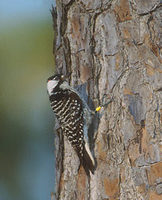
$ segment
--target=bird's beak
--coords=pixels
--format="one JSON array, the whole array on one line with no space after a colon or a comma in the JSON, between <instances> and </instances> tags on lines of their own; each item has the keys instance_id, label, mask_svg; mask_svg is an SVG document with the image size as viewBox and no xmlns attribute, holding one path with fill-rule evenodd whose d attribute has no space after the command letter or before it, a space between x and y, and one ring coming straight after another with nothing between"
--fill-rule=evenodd
<instances>
[{"instance_id":1,"label":"bird's beak","mask_svg":"<svg viewBox=\"0 0 162 200\"><path fill-rule=\"evenodd\" d=\"M68 74L64 75L61 76L61 78L63 81L70 77L71 73L70 71Z\"/></svg>"}]
</instances>

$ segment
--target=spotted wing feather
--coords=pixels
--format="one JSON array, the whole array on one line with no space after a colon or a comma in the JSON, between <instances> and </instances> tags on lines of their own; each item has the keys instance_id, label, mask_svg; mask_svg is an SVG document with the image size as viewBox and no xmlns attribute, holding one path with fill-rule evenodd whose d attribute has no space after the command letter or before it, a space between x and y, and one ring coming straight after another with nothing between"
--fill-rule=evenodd
<instances>
[{"instance_id":1,"label":"spotted wing feather","mask_svg":"<svg viewBox=\"0 0 162 200\"><path fill-rule=\"evenodd\" d=\"M61 90L56 92L50 97L51 105L51 106L59 122L64 134L65 134L73 147L78 155L80 159L80 161L84 168L87 174L89 175L89 169L93 174L94 170L94 165L85 147L84 134L83 130L84 130L83 106L82 102L80 98L77 94L72 91L68 90Z\"/></svg>"}]
</instances>

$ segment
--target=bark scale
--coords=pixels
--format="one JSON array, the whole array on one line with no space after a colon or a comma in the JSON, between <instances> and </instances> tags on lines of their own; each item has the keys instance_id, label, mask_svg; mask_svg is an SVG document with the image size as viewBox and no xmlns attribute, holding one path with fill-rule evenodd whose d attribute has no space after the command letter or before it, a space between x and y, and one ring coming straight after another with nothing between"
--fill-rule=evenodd
<instances>
[{"instance_id":1,"label":"bark scale","mask_svg":"<svg viewBox=\"0 0 162 200\"><path fill-rule=\"evenodd\" d=\"M161 18L160 0L57 0L56 4L57 20L53 14L56 26L55 58L57 71L65 74L71 71L71 75L70 84L78 87L80 91L85 98L91 108L98 106L102 101L103 96L109 97L113 96L114 101L101 111L102 115L95 121L96 126L91 136L92 147L97 163L97 168L94 175L88 179L82 167L78 172L79 166L79 161L74 151L66 138L59 132L56 138L56 200L82 200L86 199L97 200L125 200L129 199L134 200L160 200L162 189L162 180L161 176L162 164L160 160L160 136L162 117L162 79L160 30Z\"/></svg>"}]
</instances>

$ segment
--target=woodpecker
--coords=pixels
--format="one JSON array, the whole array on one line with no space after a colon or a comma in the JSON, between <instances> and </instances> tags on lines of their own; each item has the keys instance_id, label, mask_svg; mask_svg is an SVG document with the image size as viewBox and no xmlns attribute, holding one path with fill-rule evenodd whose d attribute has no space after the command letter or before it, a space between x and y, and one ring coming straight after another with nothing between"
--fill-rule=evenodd
<instances>
[{"instance_id":1,"label":"woodpecker","mask_svg":"<svg viewBox=\"0 0 162 200\"><path fill-rule=\"evenodd\" d=\"M47 83L47 89L51 106L58 121L63 133L67 138L70 143L77 154L79 158L80 162L88 176L91 172L93 175L95 168L95 162L92 154L90 150L89 145L87 138L88 132L88 128L91 122L91 115L92 115L91 111L88 106L85 102L80 96L80 95L75 89L70 86L66 80L68 76L65 76L61 74L56 74L48 78Z\"/></svg>"}]
</instances>

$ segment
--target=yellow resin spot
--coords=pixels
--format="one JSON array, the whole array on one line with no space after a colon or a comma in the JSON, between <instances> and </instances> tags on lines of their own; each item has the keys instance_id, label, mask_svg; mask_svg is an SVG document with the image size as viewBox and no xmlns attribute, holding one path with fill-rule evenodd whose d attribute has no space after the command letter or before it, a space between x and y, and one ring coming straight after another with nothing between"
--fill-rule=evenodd
<instances>
[{"instance_id":1,"label":"yellow resin spot","mask_svg":"<svg viewBox=\"0 0 162 200\"><path fill-rule=\"evenodd\" d=\"M100 106L96 108L97 113L101 108L101 106Z\"/></svg>"}]
</instances>

